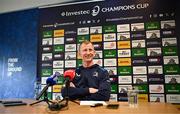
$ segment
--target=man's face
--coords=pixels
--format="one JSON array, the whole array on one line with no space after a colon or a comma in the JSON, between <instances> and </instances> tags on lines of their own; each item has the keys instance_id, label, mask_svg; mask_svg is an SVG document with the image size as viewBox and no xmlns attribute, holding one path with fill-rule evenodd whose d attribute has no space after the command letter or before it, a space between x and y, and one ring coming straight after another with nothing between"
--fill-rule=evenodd
<instances>
[{"instance_id":1,"label":"man's face","mask_svg":"<svg viewBox=\"0 0 180 114\"><path fill-rule=\"evenodd\" d=\"M95 51L93 46L90 42L89 44L82 44L80 48L80 52L79 53L83 61L84 62L88 62L92 61L95 55Z\"/></svg>"}]
</instances>

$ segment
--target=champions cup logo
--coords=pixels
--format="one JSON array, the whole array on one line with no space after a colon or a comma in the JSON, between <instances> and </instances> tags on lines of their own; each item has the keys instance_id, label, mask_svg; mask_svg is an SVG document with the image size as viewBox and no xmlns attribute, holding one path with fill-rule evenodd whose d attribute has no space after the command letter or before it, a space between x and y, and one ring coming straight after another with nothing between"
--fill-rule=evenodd
<instances>
[{"instance_id":1,"label":"champions cup logo","mask_svg":"<svg viewBox=\"0 0 180 114\"><path fill-rule=\"evenodd\" d=\"M94 6L92 12L92 16L95 16L99 14L100 8L99 6Z\"/></svg>"}]
</instances>

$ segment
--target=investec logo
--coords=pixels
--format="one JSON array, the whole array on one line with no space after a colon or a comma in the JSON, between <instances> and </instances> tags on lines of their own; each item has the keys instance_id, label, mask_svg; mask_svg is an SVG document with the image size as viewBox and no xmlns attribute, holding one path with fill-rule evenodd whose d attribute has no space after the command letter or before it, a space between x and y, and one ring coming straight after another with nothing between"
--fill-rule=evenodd
<instances>
[{"instance_id":1,"label":"investec logo","mask_svg":"<svg viewBox=\"0 0 180 114\"><path fill-rule=\"evenodd\" d=\"M87 15L91 14L93 15L91 16L95 16L99 14L100 8L98 5L96 6L94 6L92 10L92 14L91 11L89 10L83 10L70 12L66 11L61 13L61 16L74 16L83 15Z\"/></svg>"}]
</instances>

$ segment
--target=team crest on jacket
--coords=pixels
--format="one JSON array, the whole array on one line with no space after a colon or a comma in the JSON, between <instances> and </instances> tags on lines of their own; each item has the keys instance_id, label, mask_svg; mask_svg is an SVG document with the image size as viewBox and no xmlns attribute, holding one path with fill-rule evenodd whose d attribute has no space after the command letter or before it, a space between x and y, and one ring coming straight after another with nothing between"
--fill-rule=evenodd
<instances>
[{"instance_id":1,"label":"team crest on jacket","mask_svg":"<svg viewBox=\"0 0 180 114\"><path fill-rule=\"evenodd\" d=\"M98 77L98 72L95 72L94 71L93 76Z\"/></svg>"}]
</instances>

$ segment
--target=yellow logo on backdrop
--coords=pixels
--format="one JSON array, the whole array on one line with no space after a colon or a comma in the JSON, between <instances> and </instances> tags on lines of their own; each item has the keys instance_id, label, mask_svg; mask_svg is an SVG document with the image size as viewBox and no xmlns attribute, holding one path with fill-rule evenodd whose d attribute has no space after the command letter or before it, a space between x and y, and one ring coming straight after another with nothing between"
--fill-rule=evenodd
<instances>
[{"instance_id":1,"label":"yellow logo on backdrop","mask_svg":"<svg viewBox=\"0 0 180 114\"><path fill-rule=\"evenodd\" d=\"M131 58L118 58L118 66L131 66Z\"/></svg>"},{"instance_id":2,"label":"yellow logo on backdrop","mask_svg":"<svg viewBox=\"0 0 180 114\"><path fill-rule=\"evenodd\" d=\"M138 101L141 102L148 102L148 95L146 94L138 94Z\"/></svg>"},{"instance_id":3,"label":"yellow logo on backdrop","mask_svg":"<svg viewBox=\"0 0 180 114\"><path fill-rule=\"evenodd\" d=\"M53 92L61 92L62 85L54 85L53 88Z\"/></svg>"},{"instance_id":4,"label":"yellow logo on backdrop","mask_svg":"<svg viewBox=\"0 0 180 114\"><path fill-rule=\"evenodd\" d=\"M54 37L59 37L64 36L64 29L60 30L54 30Z\"/></svg>"},{"instance_id":5,"label":"yellow logo on backdrop","mask_svg":"<svg viewBox=\"0 0 180 114\"><path fill-rule=\"evenodd\" d=\"M90 37L90 41L93 42L102 42L102 34L98 34L100 35L91 35Z\"/></svg>"},{"instance_id":6,"label":"yellow logo on backdrop","mask_svg":"<svg viewBox=\"0 0 180 114\"><path fill-rule=\"evenodd\" d=\"M130 46L130 41L118 41L118 49L130 48L131 44Z\"/></svg>"}]
</instances>

